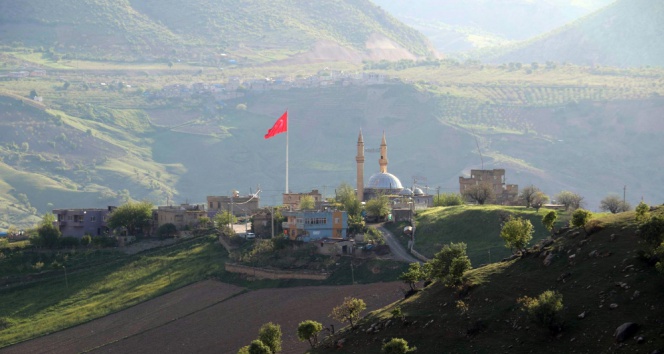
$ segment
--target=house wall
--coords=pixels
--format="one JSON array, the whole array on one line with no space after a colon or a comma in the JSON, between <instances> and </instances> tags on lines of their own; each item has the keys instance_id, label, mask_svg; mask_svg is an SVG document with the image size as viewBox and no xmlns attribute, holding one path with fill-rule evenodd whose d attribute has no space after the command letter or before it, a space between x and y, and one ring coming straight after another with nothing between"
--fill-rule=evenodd
<instances>
[{"instance_id":1,"label":"house wall","mask_svg":"<svg viewBox=\"0 0 664 354\"><path fill-rule=\"evenodd\" d=\"M513 204L516 202L518 195L518 185L511 184L506 186L505 181L505 169L495 169L493 170L471 170L471 175L469 178L463 177L459 177L460 192L463 196L464 191L471 186L483 183L487 183L491 185L496 199L495 202L498 204Z\"/></svg>"},{"instance_id":2,"label":"house wall","mask_svg":"<svg viewBox=\"0 0 664 354\"><path fill-rule=\"evenodd\" d=\"M207 204L208 216L212 218L220 212L232 210L233 215L238 217L240 216L251 215L258 211L260 207L259 204L260 199L253 196L237 196L232 198L229 196L207 196ZM231 209L231 203L233 204Z\"/></svg>"},{"instance_id":3,"label":"house wall","mask_svg":"<svg viewBox=\"0 0 664 354\"><path fill-rule=\"evenodd\" d=\"M283 226L285 230L288 230L288 237L292 240L301 240L307 242L317 241L326 238L340 240L347 238L348 219L346 211L294 211L284 213L287 219Z\"/></svg>"},{"instance_id":4,"label":"house wall","mask_svg":"<svg viewBox=\"0 0 664 354\"><path fill-rule=\"evenodd\" d=\"M59 229L63 237L72 237L81 238L87 234L93 236L100 236L106 234L108 229L106 221L111 212L114 208L110 207L106 209L57 209L52 212L55 216L56 220L53 225Z\"/></svg>"},{"instance_id":5,"label":"house wall","mask_svg":"<svg viewBox=\"0 0 664 354\"><path fill-rule=\"evenodd\" d=\"M307 195L313 197L315 205L318 206L322 203L322 196L319 191L314 189L310 192L306 193L286 193L282 194L282 201L284 206L291 210L297 210L299 209L301 197Z\"/></svg>"}]
</instances>

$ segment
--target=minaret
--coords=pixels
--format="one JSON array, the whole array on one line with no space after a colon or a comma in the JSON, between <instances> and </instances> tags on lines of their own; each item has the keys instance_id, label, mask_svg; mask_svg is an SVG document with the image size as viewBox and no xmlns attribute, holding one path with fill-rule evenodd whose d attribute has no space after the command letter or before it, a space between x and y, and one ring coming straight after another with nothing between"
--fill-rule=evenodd
<instances>
[{"instance_id":1,"label":"minaret","mask_svg":"<svg viewBox=\"0 0 664 354\"><path fill-rule=\"evenodd\" d=\"M387 154L387 147L385 135L385 132L383 132L382 143L381 141L380 150L380 154L381 156L379 160L380 169L380 173L387 173L387 167L388 163Z\"/></svg>"},{"instance_id":2,"label":"minaret","mask_svg":"<svg viewBox=\"0 0 664 354\"><path fill-rule=\"evenodd\" d=\"M361 203L364 199L364 181L363 183L364 165L365 158L364 155L364 145L362 133L361 128L360 131L357 143L357 154L356 158L357 166L357 198Z\"/></svg>"}]
</instances>

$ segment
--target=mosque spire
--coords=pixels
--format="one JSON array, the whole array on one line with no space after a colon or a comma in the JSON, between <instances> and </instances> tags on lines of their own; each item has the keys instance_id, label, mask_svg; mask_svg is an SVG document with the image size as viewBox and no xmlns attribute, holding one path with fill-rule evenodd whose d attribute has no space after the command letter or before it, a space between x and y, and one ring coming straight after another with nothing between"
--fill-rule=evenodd
<instances>
[{"instance_id":1,"label":"mosque spire","mask_svg":"<svg viewBox=\"0 0 664 354\"><path fill-rule=\"evenodd\" d=\"M385 133L383 130L383 135L380 147L380 154L381 156L379 160L380 169L380 173L387 173L388 158L387 157L387 147Z\"/></svg>"},{"instance_id":2,"label":"mosque spire","mask_svg":"<svg viewBox=\"0 0 664 354\"><path fill-rule=\"evenodd\" d=\"M360 128L357 144L357 154L356 158L357 166L357 191L356 189L358 199L361 203L364 199L364 183L363 179L364 169L364 163L365 159L364 154L364 145L362 131Z\"/></svg>"}]
</instances>

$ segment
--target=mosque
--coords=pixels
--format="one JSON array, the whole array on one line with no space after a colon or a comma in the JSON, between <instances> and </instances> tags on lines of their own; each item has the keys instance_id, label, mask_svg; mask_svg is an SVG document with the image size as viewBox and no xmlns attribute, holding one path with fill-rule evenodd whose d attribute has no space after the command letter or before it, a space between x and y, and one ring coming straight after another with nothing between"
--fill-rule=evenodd
<instances>
[{"instance_id":1,"label":"mosque","mask_svg":"<svg viewBox=\"0 0 664 354\"><path fill-rule=\"evenodd\" d=\"M408 188L404 188L398 177L388 172L387 167L388 163L386 138L384 132L380 147L379 172L372 175L365 188L364 181L364 172L365 152L362 132L360 129L357 145L357 154L356 158L357 168L357 198L361 201L367 201L375 198L380 195L395 196L419 196L424 195L421 189L415 187L414 191Z\"/></svg>"}]
</instances>

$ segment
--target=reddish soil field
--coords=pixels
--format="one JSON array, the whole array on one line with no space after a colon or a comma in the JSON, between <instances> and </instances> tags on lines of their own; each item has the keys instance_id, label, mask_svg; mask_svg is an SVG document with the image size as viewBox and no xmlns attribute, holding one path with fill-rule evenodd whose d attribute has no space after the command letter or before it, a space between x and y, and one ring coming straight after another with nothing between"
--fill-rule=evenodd
<instances>
[{"instance_id":1,"label":"reddish soil field","mask_svg":"<svg viewBox=\"0 0 664 354\"><path fill-rule=\"evenodd\" d=\"M384 306L402 298L406 288L402 282L380 283L363 285L306 287L257 290L233 297L241 288L212 281L206 281L179 290L121 312L63 331L7 348L2 353L68 353L85 351L100 353L236 353L238 349L257 337L258 330L263 323L272 322L281 325L283 336L283 353L304 353L310 344L297 340L296 329L299 322L309 319L318 321L327 326L334 323L336 330L344 325L327 317L333 307L341 303L346 296L361 298L367 303L367 312Z\"/></svg>"}]
</instances>

